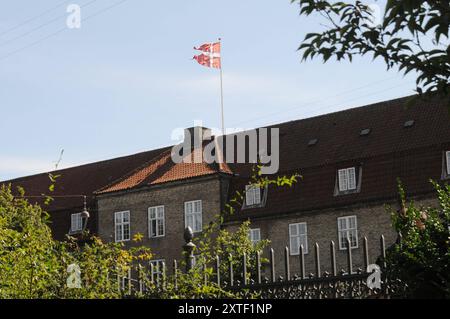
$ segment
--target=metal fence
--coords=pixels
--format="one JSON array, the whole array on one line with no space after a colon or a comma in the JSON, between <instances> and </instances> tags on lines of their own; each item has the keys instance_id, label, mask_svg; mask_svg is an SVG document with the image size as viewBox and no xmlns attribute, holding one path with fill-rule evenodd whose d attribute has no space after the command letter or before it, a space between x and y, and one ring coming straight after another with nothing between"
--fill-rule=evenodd
<instances>
[{"instance_id":1,"label":"metal fence","mask_svg":"<svg viewBox=\"0 0 450 319\"><path fill-rule=\"evenodd\" d=\"M277 271L275 263L275 249L269 249L268 276L262 270L261 253L257 253L253 256L241 255L240 270L233 269L233 264L227 260L222 262L217 255L215 259L213 276L204 273L204 284L211 282L226 291L238 292L241 297L254 296L261 298L305 299L340 298L400 298L406 295L407 286L396 278L390 278L386 273L386 249L385 238L381 234L379 243L380 253L377 264L369 265L369 249L367 237L363 237L363 266L355 269L353 260L352 249L346 249L346 269L338 269L336 259L336 250L335 243L331 241L329 247L330 266L329 271L321 271L321 256L319 244L315 242L314 249L314 272L307 274L305 270L305 256L303 246L300 246L300 253L296 257L299 267L299 273L291 273L290 268L292 260L288 247L284 250L282 274L277 277ZM167 265L162 261L156 272L153 264L150 265L150 278L146 281L142 279L133 279L130 272L127 277L118 278L118 287L127 295L131 296L138 292L143 294L146 290L146 282L163 291L169 280L176 287L181 270L177 260L173 260L172 275L167 277ZM185 272L186 274L195 266L194 245L192 241L192 233L191 229L186 229L185 234L184 256ZM248 258L255 258L255 267L248 268ZM347 247L350 247L350 240L347 239ZM227 269L224 274L223 268Z\"/></svg>"}]
</instances>

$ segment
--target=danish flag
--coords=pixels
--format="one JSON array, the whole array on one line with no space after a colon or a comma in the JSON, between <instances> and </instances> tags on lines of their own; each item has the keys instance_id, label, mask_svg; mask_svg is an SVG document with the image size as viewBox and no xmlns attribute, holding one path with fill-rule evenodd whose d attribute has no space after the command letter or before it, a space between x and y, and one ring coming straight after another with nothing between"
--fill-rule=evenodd
<instances>
[{"instance_id":1,"label":"danish flag","mask_svg":"<svg viewBox=\"0 0 450 319\"><path fill-rule=\"evenodd\" d=\"M199 47L194 47L195 50L198 50L203 52L202 54L196 55L192 58L194 59L200 64L204 66L209 67L220 69L221 69L221 58L220 53L221 49L221 45L220 41L215 43L210 43L204 44Z\"/></svg>"}]
</instances>

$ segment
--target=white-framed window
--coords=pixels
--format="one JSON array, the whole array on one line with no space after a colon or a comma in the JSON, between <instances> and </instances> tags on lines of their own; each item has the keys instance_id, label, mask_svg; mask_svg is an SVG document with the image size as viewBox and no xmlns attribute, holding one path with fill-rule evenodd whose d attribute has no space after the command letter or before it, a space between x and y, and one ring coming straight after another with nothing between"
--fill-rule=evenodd
<instances>
[{"instance_id":1,"label":"white-framed window","mask_svg":"<svg viewBox=\"0 0 450 319\"><path fill-rule=\"evenodd\" d=\"M357 189L356 176L356 171L355 167L349 167L351 168L339 169L338 172L338 183L339 191L342 192L353 190Z\"/></svg>"},{"instance_id":2,"label":"white-framed window","mask_svg":"<svg viewBox=\"0 0 450 319\"><path fill-rule=\"evenodd\" d=\"M149 235L150 238L161 237L165 236L165 213L164 206L156 206L154 207L149 207L148 210Z\"/></svg>"},{"instance_id":3,"label":"white-framed window","mask_svg":"<svg viewBox=\"0 0 450 319\"><path fill-rule=\"evenodd\" d=\"M253 245L257 244L261 239L260 228L256 228L254 229L250 229L249 232L249 238Z\"/></svg>"},{"instance_id":4,"label":"white-framed window","mask_svg":"<svg viewBox=\"0 0 450 319\"><path fill-rule=\"evenodd\" d=\"M124 211L122 212L117 212L114 214L115 220L115 241L117 242L126 241L130 240L130 211Z\"/></svg>"},{"instance_id":5,"label":"white-framed window","mask_svg":"<svg viewBox=\"0 0 450 319\"><path fill-rule=\"evenodd\" d=\"M125 291L129 289L130 288L131 274L131 269L128 269L126 276L121 277L120 286L121 286L121 290Z\"/></svg>"},{"instance_id":6,"label":"white-framed window","mask_svg":"<svg viewBox=\"0 0 450 319\"><path fill-rule=\"evenodd\" d=\"M76 214L71 214L71 224L70 231L73 232L77 232L82 231L82 220L81 213L74 213Z\"/></svg>"},{"instance_id":7,"label":"white-framed window","mask_svg":"<svg viewBox=\"0 0 450 319\"><path fill-rule=\"evenodd\" d=\"M289 224L289 232L290 254L293 255L299 255L300 253L300 246L303 245L303 249L304 255L308 253L307 227L307 226L308 225L305 222L301 223Z\"/></svg>"},{"instance_id":8,"label":"white-framed window","mask_svg":"<svg viewBox=\"0 0 450 319\"><path fill-rule=\"evenodd\" d=\"M340 217L337 219L338 225L338 230L339 248L342 250L347 250L347 237L350 241L351 248L358 248L358 239L357 220L357 216L346 216L344 217Z\"/></svg>"},{"instance_id":9,"label":"white-framed window","mask_svg":"<svg viewBox=\"0 0 450 319\"><path fill-rule=\"evenodd\" d=\"M194 233L197 232L201 232L202 230L202 201L200 200L197 200L193 201L185 202L185 227L191 227Z\"/></svg>"},{"instance_id":10,"label":"white-framed window","mask_svg":"<svg viewBox=\"0 0 450 319\"><path fill-rule=\"evenodd\" d=\"M246 206L250 206L257 205L261 203L261 188L258 186L260 185L246 185L246 189L245 191L246 197L245 195L246 201Z\"/></svg>"},{"instance_id":11,"label":"white-framed window","mask_svg":"<svg viewBox=\"0 0 450 319\"><path fill-rule=\"evenodd\" d=\"M447 175L449 175L450 177L450 151L446 151L446 161Z\"/></svg>"},{"instance_id":12,"label":"white-framed window","mask_svg":"<svg viewBox=\"0 0 450 319\"><path fill-rule=\"evenodd\" d=\"M163 259L156 259L158 260L154 260L150 261L150 265L152 266L151 271L151 275L154 279L158 278L162 275L163 271L163 263L166 261Z\"/></svg>"}]
</instances>

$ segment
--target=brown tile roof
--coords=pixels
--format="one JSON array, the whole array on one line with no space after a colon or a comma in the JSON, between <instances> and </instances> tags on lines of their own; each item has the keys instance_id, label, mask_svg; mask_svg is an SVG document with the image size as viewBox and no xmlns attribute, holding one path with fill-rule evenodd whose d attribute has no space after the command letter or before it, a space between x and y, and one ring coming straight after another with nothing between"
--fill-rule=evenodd
<instances>
[{"instance_id":1,"label":"brown tile roof","mask_svg":"<svg viewBox=\"0 0 450 319\"><path fill-rule=\"evenodd\" d=\"M182 159L187 162L178 163L174 163L171 157L171 149L166 150L158 156L117 181L97 191L96 194L102 194L153 185L182 180L201 176L205 176L220 173L231 174L230 170L226 164L219 165L215 164L208 164L203 161L200 163L194 163L196 158L202 159L203 148L198 148Z\"/></svg>"},{"instance_id":2,"label":"brown tile roof","mask_svg":"<svg viewBox=\"0 0 450 319\"><path fill-rule=\"evenodd\" d=\"M440 180L442 169L442 155L444 150L450 150L450 106L448 101L434 99L425 101L419 100L411 104L407 104L410 97L406 97L306 119L271 126L280 128L280 174L291 174L298 171L304 178L291 188L270 188L265 208L247 209L229 219L235 219L292 212L309 211L325 208L333 208L358 203L395 198L397 193L396 182L397 176L401 179L409 194L426 194L433 191L429 179ZM362 183L360 193L341 196L333 196L337 169L351 166L362 166ZM234 178L230 191L230 196L236 191L243 191L251 172L250 165L230 164L230 168L240 176ZM369 135L360 136L361 129L371 128ZM409 120L414 120L414 126L405 128L404 123ZM307 146L310 139L317 139L317 145Z\"/></svg>"},{"instance_id":3,"label":"brown tile roof","mask_svg":"<svg viewBox=\"0 0 450 319\"><path fill-rule=\"evenodd\" d=\"M45 209L51 211L64 210L76 207L81 207L83 203L81 197L58 197L68 195L88 195L88 205L91 206L95 205L93 197L94 191L107 185L159 155L170 148L167 147L136 154L79 166L60 170L51 173L61 175L57 180L54 191L52 194L55 198L51 205ZM39 196L42 194L48 194L48 187L50 184L47 172L40 174L19 178L2 182L0 184L12 184L14 189L18 186L24 187L26 195ZM42 202L33 198L30 202Z\"/></svg>"}]
</instances>

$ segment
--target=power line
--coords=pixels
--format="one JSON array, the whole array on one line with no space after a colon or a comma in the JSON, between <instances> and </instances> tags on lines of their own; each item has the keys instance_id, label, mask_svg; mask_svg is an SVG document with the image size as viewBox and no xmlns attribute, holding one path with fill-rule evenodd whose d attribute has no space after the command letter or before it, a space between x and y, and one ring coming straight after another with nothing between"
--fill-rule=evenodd
<instances>
[{"instance_id":1,"label":"power line","mask_svg":"<svg viewBox=\"0 0 450 319\"><path fill-rule=\"evenodd\" d=\"M27 36L28 35L51 24L59 20L59 19L66 18L68 14L64 14L56 17L51 20L44 23L16 37L6 41L2 43L0 43L0 47L2 47L8 44ZM93 0L81 6L80 8L84 8L88 6L97 1L98 0Z\"/></svg>"},{"instance_id":2,"label":"power line","mask_svg":"<svg viewBox=\"0 0 450 319\"><path fill-rule=\"evenodd\" d=\"M2 61L8 58L9 57L29 48L35 46L40 43L67 30L68 29L67 27L63 27L55 32L48 35L38 40L20 48L0 57L0 61ZM83 19L82 21L88 21L88 20L97 16L111 9L124 3L125 2L130 1L128 0L121 0L123 1L116 2L116 3L97 12Z\"/></svg>"},{"instance_id":3,"label":"power line","mask_svg":"<svg viewBox=\"0 0 450 319\"><path fill-rule=\"evenodd\" d=\"M406 82L408 83L404 83L391 87L381 90L357 97L348 99L343 101L342 103L347 103L347 102L356 100L370 96L377 95L397 88L400 87L411 84L412 83ZM332 104L334 105L330 105L320 108L316 109L311 112L304 113L303 115L305 116L309 116L313 114L318 111L323 111L331 108L335 108L337 104ZM277 124L284 121L281 119L279 120L270 122L265 124L264 126L273 125L273 124Z\"/></svg>"},{"instance_id":4,"label":"power line","mask_svg":"<svg viewBox=\"0 0 450 319\"><path fill-rule=\"evenodd\" d=\"M354 92L364 88L373 86L379 83L383 83L387 81L389 81L396 78L398 76L394 76L386 79L374 81L362 86L341 92L337 94L331 95L330 96L303 103L294 107L284 110L271 113L249 120L242 121L234 124L235 126L238 125L245 123L251 122L255 120L265 119L265 118L295 110L312 104L316 104L327 100Z\"/></svg>"},{"instance_id":5,"label":"power line","mask_svg":"<svg viewBox=\"0 0 450 319\"><path fill-rule=\"evenodd\" d=\"M15 30L45 15L53 11L61 6L67 2L68 1L64 1L52 7L41 13L36 16L30 18L10 28L0 32L0 36L2 36L5 34Z\"/></svg>"}]
</instances>

